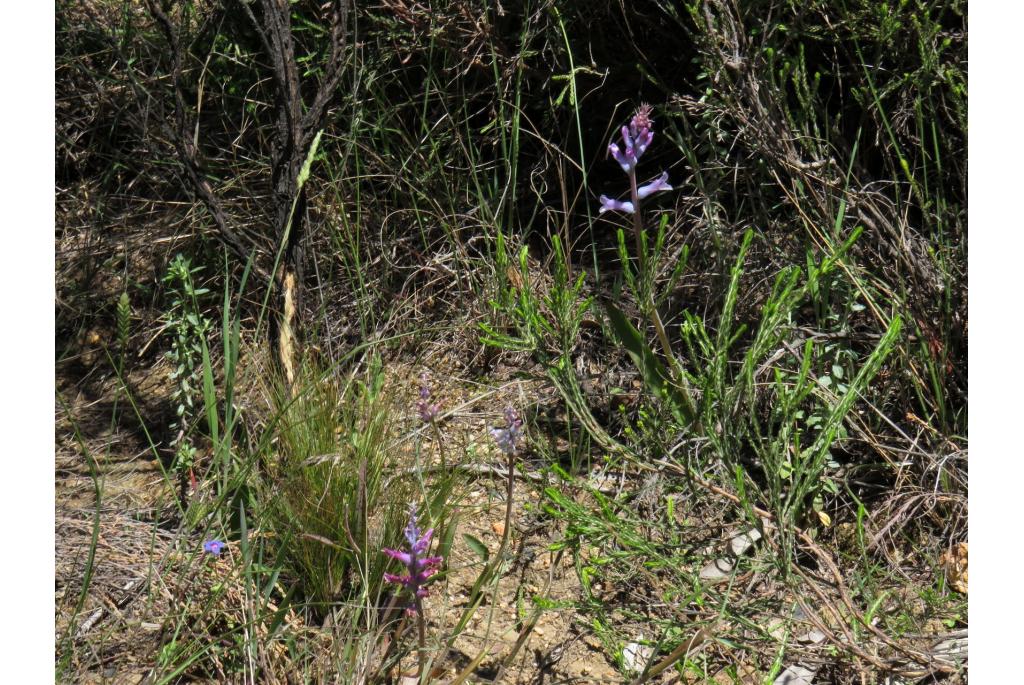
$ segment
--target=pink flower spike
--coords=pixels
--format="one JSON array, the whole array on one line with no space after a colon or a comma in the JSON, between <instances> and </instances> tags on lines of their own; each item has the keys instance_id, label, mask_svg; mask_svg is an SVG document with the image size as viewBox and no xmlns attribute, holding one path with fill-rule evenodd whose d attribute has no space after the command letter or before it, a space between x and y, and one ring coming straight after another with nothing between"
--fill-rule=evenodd
<instances>
[{"instance_id":1,"label":"pink flower spike","mask_svg":"<svg viewBox=\"0 0 1024 685\"><path fill-rule=\"evenodd\" d=\"M598 213L603 213L607 211L620 211L628 213L633 213L634 211L633 203L626 201L624 202L609 198L604 195L600 195L601 207Z\"/></svg>"},{"instance_id":2,"label":"pink flower spike","mask_svg":"<svg viewBox=\"0 0 1024 685\"><path fill-rule=\"evenodd\" d=\"M429 549L434 530L430 529L422 533L417 524L417 513L415 505L411 505L409 513L409 520L403 532L408 546L408 551L395 550L386 548L382 550L388 556L401 562L409 573L403 575L384 573L384 579L388 582L401 585L416 597L427 597L427 589L423 584L435 574L443 561L442 557L422 557ZM415 613L415 607L410 607L411 612Z\"/></svg>"}]
</instances>

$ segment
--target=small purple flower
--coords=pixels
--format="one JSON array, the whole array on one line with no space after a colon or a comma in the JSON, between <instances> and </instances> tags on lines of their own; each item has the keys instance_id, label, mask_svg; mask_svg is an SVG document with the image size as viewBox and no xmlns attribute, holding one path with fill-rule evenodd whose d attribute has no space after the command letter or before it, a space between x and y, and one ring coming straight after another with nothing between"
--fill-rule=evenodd
<instances>
[{"instance_id":1,"label":"small purple flower","mask_svg":"<svg viewBox=\"0 0 1024 685\"><path fill-rule=\"evenodd\" d=\"M437 403L430 403L431 392L428 375L425 373L420 376L421 384L419 395L420 399L416 402L416 408L419 418L425 423L432 423L437 419L440 408Z\"/></svg>"},{"instance_id":2,"label":"small purple flower","mask_svg":"<svg viewBox=\"0 0 1024 685\"><path fill-rule=\"evenodd\" d=\"M214 556L219 556L224 548L225 544L221 541L215 539L204 542L203 549L206 552Z\"/></svg>"},{"instance_id":3,"label":"small purple flower","mask_svg":"<svg viewBox=\"0 0 1024 685\"><path fill-rule=\"evenodd\" d=\"M514 409L510 407L505 410L506 428L491 428L489 431L501 450L506 454L514 454L518 451L520 442L522 435L522 426L523 422Z\"/></svg>"},{"instance_id":4,"label":"small purple flower","mask_svg":"<svg viewBox=\"0 0 1024 685\"><path fill-rule=\"evenodd\" d=\"M604 195L600 195L601 207L598 213L603 213L607 211L622 211L628 213L633 213L634 209L632 202L624 201L620 201L609 198Z\"/></svg>"},{"instance_id":5,"label":"small purple flower","mask_svg":"<svg viewBox=\"0 0 1024 685\"><path fill-rule=\"evenodd\" d=\"M388 582L399 584L408 589L417 599L428 596L428 589L422 585L439 569L443 560L441 556L423 557L429 548L433 534L433 528L421 533L417 523L417 510L414 503L410 508L408 525L403 529L409 551L389 549L381 550L387 555L399 561L405 566L408 573L401 575L385 573L383 578ZM415 604L409 608L410 613L415 613Z\"/></svg>"},{"instance_id":6,"label":"small purple flower","mask_svg":"<svg viewBox=\"0 0 1024 685\"><path fill-rule=\"evenodd\" d=\"M608 151L612 156L620 165L625 172L629 173L635 163L635 159L628 158L620 149L616 143L611 142L608 147ZM627 147L627 151L631 148Z\"/></svg>"},{"instance_id":7,"label":"small purple flower","mask_svg":"<svg viewBox=\"0 0 1024 685\"><path fill-rule=\"evenodd\" d=\"M672 186L668 184L668 176L667 171L663 171L660 177L648 184L638 188L638 195L641 200L656 192L667 190L672 190Z\"/></svg>"}]
</instances>

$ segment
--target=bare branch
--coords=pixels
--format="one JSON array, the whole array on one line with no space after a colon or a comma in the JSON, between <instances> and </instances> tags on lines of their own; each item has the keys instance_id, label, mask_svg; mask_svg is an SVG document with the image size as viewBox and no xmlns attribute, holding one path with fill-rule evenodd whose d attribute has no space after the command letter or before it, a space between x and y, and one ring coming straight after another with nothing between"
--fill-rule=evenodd
<instances>
[{"instance_id":1,"label":"bare branch","mask_svg":"<svg viewBox=\"0 0 1024 685\"><path fill-rule=\"evenodd\" d=\"M308 147L317 130L321 127L326 111L327 106L333 97L341 79L347 30L349 7L349 0L334 0L332 4L331 27L331 53L324 71L324 76L313 102L303 119L303 138L301 142L303 148Z\"/></svg>"},{"instance_id":2,"label":"bare branch","mask_svg":"<svg viewBox=\"0 0 1024 685\"><path fill-rule=\"evenodd\" d=\"M249 249L234 229L222 202L216 195L198 164L194 142L188 133L189 129L182 78L182 50L179 34L168 15L156 0L148 0L149 9L165 37L173 54L173 87L175 103L175 124L171 137L193 189L211 215L217 228L218 238L242 260L247 262L255 251L251 245ZM253 260L252 271L264 281L270 281L270 273Z\"/></svg>"}]
</instances>

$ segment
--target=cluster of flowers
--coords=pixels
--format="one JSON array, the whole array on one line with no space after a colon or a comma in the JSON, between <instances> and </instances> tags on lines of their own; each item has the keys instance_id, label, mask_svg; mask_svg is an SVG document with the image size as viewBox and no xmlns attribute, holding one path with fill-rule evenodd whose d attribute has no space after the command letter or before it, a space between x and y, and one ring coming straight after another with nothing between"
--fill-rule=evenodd
<instances>
[{"instance_id":1,"label":"cluster of flowers","mask_svg":"<svg viewBox=\"0 0 1024 685\"><path fill-rule=\"evenodd\" d=\"M405 539L408 545L406 550L382 549L385 554L401 562L405 567L407 573L400 575L384 573L385 581L401 585L416 598L422 598L428 596L428 589L423 585L437 571L444 558L440 556L426 557L433 534L433 528L422 533L418 526L416 504L410 506L408 523L404 530ZM415 604L409 608L409 613L415 613Z\"/></svg>"},{"instance_id":2,"label":"cluster of flowers","mask_svg":"<svg viewBox=\"0 0 1024 685\"><path fill-rule=\"evenodd\" d=\"M425 373L420 376L421 384L419 394L419 399L416 404L416 410L419 417L424 423L431 423L435 421L439 414L440 408L439 404L428 402L432 395L430 387L428 375Z\"/></svg>"},{"instance_id":3,"label":"cluster of flowers","mask_svg":"<svg viewBox=\"0 0 1024 685\"><path fill-rule=\"evenodd\" d=\"M622 148L613 141L608 145L608 150L611 155L629 177L631 184L631 201L620 201L601 194L599 214L608 211L620 211L633 214L636 210L634 204L656 192L673 189L668 183L668 173L663 171L659 177L649 184L636 188L636 168L638 161L653 140L653 123L650 105L643 104L639 107L627 126L623 126L620 131L623 143Z\"/></svg>"},{"instance_id":4,"label":"cluster of flowers","mask_svg":"<svg viewBox=\"0 0 1024 685\"><path fill-rule=\"evenodd\" d=\"M653 124L650 106L645 104L638 108L628 125L621 127L622 147L613 141L608 145L608 151L630 179L631 201L621 201L600 195L601 213L608 211L637 212L639 201L654 193L673 189L668 183L668 173L663 171L657 179L638 188L636 181L636 165L653 140ZM411 594L415 602L406 610L415 614L420 604L418 600L428 596L427 582L439 569L443 561L443 556L426 556L432 541L434 530L421 531L418 525L417 507L413 503L409 509L409 518L403 532L406 544L404 549L383 548L382 552L403 565L406 571L401 574L384 573L385 581L399 585ZM513 408L509 407L504 412L505 426L491 428L489 432L503 453L511 457L518 453L523 435L523 420ZM421 377L419 398L415 405L416 414L424 423L434 423L439 415L440 405L430 401L432 395L428 375L424 373ZM212 538L204 543L203 550L213 556L220 556L226 543Z\"/></svg>"},{"instance_id":5,"label":"cluster of flowers","mask_svg":"<svg viewBox=\"0 0 1024 685\"><path fill-rule=\"evenodd\" d=\"M506 428L491 428L489 431L501 450L506 454L511 455L517 453L522 435L522 428L523 422L521 418L513 408L509 407L505 409Z\"/></svg>"}]
</instances>

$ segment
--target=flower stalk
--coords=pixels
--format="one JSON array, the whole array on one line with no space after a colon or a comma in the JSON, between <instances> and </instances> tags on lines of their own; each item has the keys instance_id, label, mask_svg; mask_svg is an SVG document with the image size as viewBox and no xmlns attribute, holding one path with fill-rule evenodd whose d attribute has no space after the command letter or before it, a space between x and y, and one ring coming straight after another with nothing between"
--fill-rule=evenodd
<instances>
[{"instance_id":1,"label":"flower stalk","mask_svg":"<svg viewBox=\"0 0 1024 685\"><path fill-rule=\"evenodd\" d=\"M630 201L621 201L609 198L604 195L600 195L601 207L599 212L619 211L631 214L640 277L637 295L642 311L649 318L665 357L671 365L678 384L683 390L688 402L693 404L685 374L674 354L665 328L655 303L653 292L653 279L650 286L644 285L654 275L650 273L645 246L641 209L641 201L654 193L673 189L668 182L668 173L664 170L654 181L642 186L638 186L636 170L638 161L653 140L653 121L651 117L652 107L643 103L636 111L628 126L621 127L622 147L613 141L608 145L608 151L628 176L630 185Z\"/></svg>"},{"instance_id":2,"label":"flower stalk","mask_svg":"<svg viewBox=\"0 0 1024 685\"><path fill-rule=\"evenodd\" d=\"M384 579L388 582L398 584L411 594L411 604L407 609L407 613L416 617L418 628L419 667L418 678L422 676L427 661L426 644L426 621L424 613L422 599L429 594L425 583L437 572L444 558L440 556L429 557L425 556L430 546L434 531L432 528L422 533L418 526L416 504L410 506L408 523L403 532L407 545L407 549L399 550L386 548L382 550L388 556L399 561L405 566L406 573L400 574L384 573Z\"/></svg>"},{"instance_id":3,"label":"flower stalk","mask_svg":"<svg viewBox=\"0 0 1024 685\"><path fill-rule=\"evenodd\" d=\"M498 553L495 558L495 569L500 564L507 546L510 536L514 486L514 472L515 460L520 447L523 421L513 407L507 407L504 414L506 422L505 428L491 428L490 433L507 458L506 509L501 542Z\"/></svg>"},{"instance_id":4,"label":"flower stalk","mask_svg":"<svg viewBox=\"0 0 1024 685\"><path fill-rule=\"evenodd\" d=\"M443 471L447 469L444 445L438 422L440 407L439 403L431 402L432 392L428 373L424 372L420 377L420 383L419 398L415 404L416 413L422 422L431 426L440 457L441 467Z\"/></svg>"}]
</instances>

